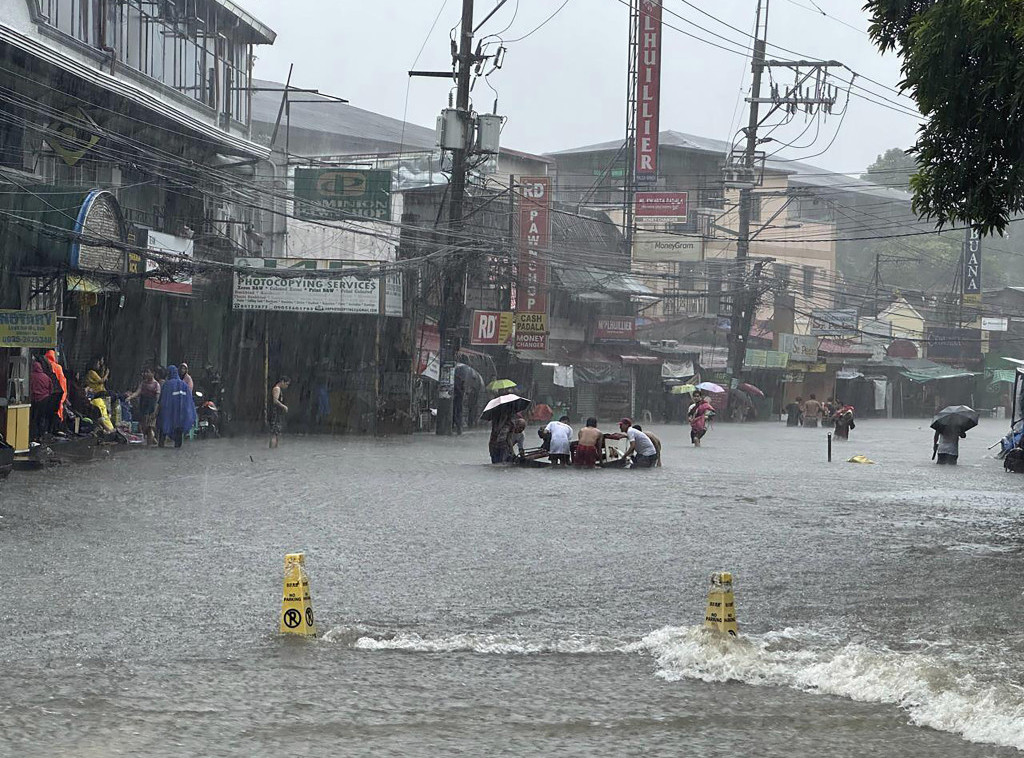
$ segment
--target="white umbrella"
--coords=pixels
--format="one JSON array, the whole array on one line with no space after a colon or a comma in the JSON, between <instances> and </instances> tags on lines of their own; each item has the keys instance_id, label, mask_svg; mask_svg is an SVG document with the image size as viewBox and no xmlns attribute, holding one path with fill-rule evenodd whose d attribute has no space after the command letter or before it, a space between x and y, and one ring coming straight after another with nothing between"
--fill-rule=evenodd
<instances>
[{"instance_id":1,"label":"white umbrella","mask_svg":"<svg viewBox=\"0 0 1024 758\"><path fill-rule=\"evenodd\" d=\"M702 382L696 385L697 389L700 389L708 392L717 393L724 393L725 391L723 387L712 382Z\"/></svg>"},{"instance_id":2,"label":"white umbrella","mask_svg":"<svg viewBox=\"0 0 1024 758\"><path fill-rule=\"evenodd\" d=\"M483 420L491 420L497 413L515 413L524 410L530 406L532 401L513 394L505 394L493 399L487 403L480 417Z\"/></svg>"}]
</instances>

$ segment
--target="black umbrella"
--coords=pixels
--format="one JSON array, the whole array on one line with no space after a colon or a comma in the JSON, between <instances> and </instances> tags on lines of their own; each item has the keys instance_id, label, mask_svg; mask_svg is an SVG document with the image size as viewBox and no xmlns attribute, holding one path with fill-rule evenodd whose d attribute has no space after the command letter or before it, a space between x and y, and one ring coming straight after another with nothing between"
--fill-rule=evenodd
<instances>
[{"instance_id":1,"label":"black umbrella","mask_svg":"<svg viewBox=\"0 0 1024 758\"><path fill-rule=\"evenodd\" d=\"M964 432L978 425L979 417L978 412L968 406L960 405L958 406L948 406L937 413L930 427L937 431L953 431Z\"/></svg>"},{"instance_id":2,"label":"black umbrella","mask_svg":"<svg viewBox=\"0 0 1024 758\"><path fill-rule=\"evenodd\" d=\"M531 400L512 394L505 394L491 400L486 406L480 417L482 420L491 421L496 415L504 413L515 413L520 412L528 408L531 404Z\"/></svg>"}]
</instances>

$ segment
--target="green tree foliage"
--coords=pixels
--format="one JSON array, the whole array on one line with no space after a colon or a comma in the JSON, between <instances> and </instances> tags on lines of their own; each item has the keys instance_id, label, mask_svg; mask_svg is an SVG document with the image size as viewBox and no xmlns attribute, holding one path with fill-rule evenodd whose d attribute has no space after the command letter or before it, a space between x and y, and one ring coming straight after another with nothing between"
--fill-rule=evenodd
<instances>
[{"instance_id":1,"label":"green tree foliage","mask_svg":"<svg viewBox=\"0 0 1024 758\"><path fill-rule=\"evenodd\" d=\"M985 234L1004 230L1010 219L1024 210L1024 76L1024 3L1019 0L867 0L864 8L871 18L870 35L882 51L895 50L902 58L903 88L913 97L926 121L911 152L917 159L919 172L911 178L915 212L940 224L974 224Z\"/></svg>"},{"instance_id":2,"label":"green tree foliage","mask_svg":"<svg viewBox=\"0 0 1024 758\"><path fill-rule=\"evenodd\" d=\"M879 185L901 190L908 190L910 186L910 179L916 173L918 168L916 160L904 150L897 148L892 148L877 157L875 161L868 167L866 173L861 174L861 179Z\"/></svg>"}]
</instances>

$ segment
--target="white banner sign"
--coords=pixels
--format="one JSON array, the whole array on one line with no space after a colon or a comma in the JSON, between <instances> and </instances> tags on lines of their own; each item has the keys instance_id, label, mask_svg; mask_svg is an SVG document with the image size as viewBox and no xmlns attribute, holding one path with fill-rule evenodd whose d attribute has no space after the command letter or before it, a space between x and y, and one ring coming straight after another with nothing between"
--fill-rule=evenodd
<instances>
[{"instance_id":1,"label":"white banner sign","mask_svg":"<svg viewBox=\"0 0 1024 758\"><path fill-rule=\"evenodd\" d=\"M1006 317L982 317L982 329L989 331L998 331L1003 332L1008 331L1009 319Z\"/></svg>"},{"instance_id":2,"label":"white banner sign","mask_svg":"<svg viewBox=\"0 0 1024 758\"><path fill-rule=\"evenodd\" d=\"M633 259L651 261L699 261L703 259L703 237L691 237L662 232L655 232L637 229L633 239Z\"/></svg>"},{"instance_id":3,"label":"white banner sign","mask_svg":"<svg viewBox=\"0 0 1024 758\"><path fill-rule=\"evenodd\" d=\"M789 354L791 361L817 363L818 345L818 337L797 335L779 333L779 351Z\"/></svg>"},{"instance_id":4,"label":"white banner sign","mask_svg":"<svg viewBox=\"0 0 1024 758\"><path fill-rule=\"evenodd\" d=\"M235 265L249 268L253 271L235 271L233 307L238 310L273 311L313 313L339 313L377 315L380 305L379 279L350 276L336 278L296 275L300 270L327 271L334 269L351 269L361 264L351 262L301 259L235 258ZM400 273L389 274L385 292L385 315L402 315L402 289ZM288 276L269 275L273 270L290 272Z\"/></svg>"}]
</instances>

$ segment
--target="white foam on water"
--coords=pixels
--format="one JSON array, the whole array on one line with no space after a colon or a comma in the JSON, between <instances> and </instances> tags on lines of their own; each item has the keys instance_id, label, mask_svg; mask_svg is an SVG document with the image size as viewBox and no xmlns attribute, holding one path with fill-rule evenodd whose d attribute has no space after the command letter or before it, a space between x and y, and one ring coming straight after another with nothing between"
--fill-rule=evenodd
<instances>
[{"instance_id":1,"label":"white foam on water","mask_svg":"<svg viewBox=\"0 0 1024 758\"><path fill-rule=\"evenodd\" d=\"M867 702L897 705L907 713L911 723L959 735L968 741L1024 749L1024 689L1008 683L980 683L949 656L942 655L938 645L929 645L929 652L897 652L881 646L832 643L823 645L822 635L800 629L731 638L697 627L665 627L646 636L639 644L657 659L659 676L669 681L695 679L707 682L737 681L753 685L783 686Z\"/></svg>"},{"instance_id":2,"label":"white foam on water","mask_svg":"<svg viewBox=\"0 0 1024 758\"><path fill-rule=\"evenodd\" d=\"M412 633L360 634L353 639L352 630L340 628L330 630L323 638L328 641L350 641L354 649L368 651L394 651L440 653L463 653L511 655L566 654L570 655L605 654L623 651L624 642L612 638L587 635L570 635L558 638L528 637L513 633L492 634L486 633L462 633L433 637Z\"/></svg>"}]
</instances>

